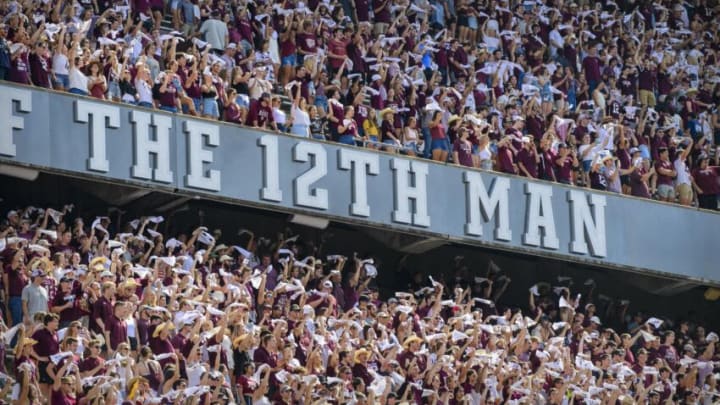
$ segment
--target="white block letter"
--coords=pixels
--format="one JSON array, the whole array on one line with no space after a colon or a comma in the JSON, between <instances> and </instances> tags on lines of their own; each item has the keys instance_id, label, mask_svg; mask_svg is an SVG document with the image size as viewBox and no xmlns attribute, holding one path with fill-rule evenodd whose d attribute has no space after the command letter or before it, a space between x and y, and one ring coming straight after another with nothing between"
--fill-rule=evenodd
<instances>
[{"instance_id":1,"label":"white block letter","mask_svg":"<svg viewBox=\"0 0 720 405\"><path fill-rule=\"evenodd\" d=\"M338 154L338 164L340 169L351 171L352 202L350 206L350 214L355 216L370 217L370 209L367 198L367 175L379 175L379 158L377 154L347 149L339 149Z\"/></svg>"},{"instance_id":2,"label":"white block letter","mask_svg":"<svg viewBox=\"0 0 720 405\"><path fill-rule=\"evenodd\" d=\"M24 118L13 115L13 105L16 100L18 103L18 112L28 113L32 111L32 92L28 90L8 87L2 89L2 96L0 96L0 121L6 124L0 124L0 155L3 155L12 157L16 156L16 146L13 141L13 129L21 130L24 129Z\"/></svg>"},{"instance_id":3,"label":"white block letter","mask_svg":"<svg viewBox=\"0 0 720 405\"><path fill-rule=\"evenodd\" d=\"M282 191L279 186L279 167L278 140L276 136L270 135L264 135L258 139L258 144L263 150L263 187L260 191L260 199L276 202L281 202L283 198Z\"/></svg>"},{"instance_id":4,"label":"white block letter","mask_svg":"<svg viewBox=\"0 0 720 405\"><path fill-rule=\"evenodd\" d=\"M427 208L427 184L428 164L423 162L394 158L389 162L393 171L394 189L394 205L395 209L392 215L392 220L399 223L408 224L424 227L430 227L430 219ZM414 201L414 210L411 210L410 200ZM414 175L414 183L412 186L410 176Z\"/></svg>"},{"instance_id":5,"label":"white block letter","mask_svg":"<svg viewBox=\"0 0 720 405\"><path fill-rule=\"evenodd\" d=\"M130 114L130 120L133 125L134 153L134 164L130 172L133 177L167 183L173 183L173 174L170 168L170 144L169 140L172 123L171 117L163 115L156 115L134 109ZM155 139L151 141L149 129L151 125L154 129ZM151 167L150 155L155 155L155 164Z\"/></svg>"},{"instance_id":6,"label":"white block letter","mask_svg":"<svg viewBox=\"0 0 720 405\"><path fill-rule=\"evenodd\" d=\"M552 186L548 185L532 183L525 183L525 192L528 196L528 203L526 211L526 227L522 243L526 245L535 246L539 246L550 249L559 249L559 240L557 236L552 203L551 199L552 195ZM542 239L540 231L542 227Z\"/></svg>"},{"instance_id":7,"label":"white block letter","mask_svg":"<svg viewBox=\"0 0 720 405\"><path fill-rule=\"evenodd\" d=\"M219 131L217 125L202 122L192 121L185 121L183 126L187 136L187 167L188 173L185 177L185 186L213 191L220 191L221 177L221 173L216 170L205 171L203 166L213 162L213 152L203 149L203 138L207 139L206 145L211 146L219 146Z\"/></svg>"},{"instance_id":8,"label":"white block letter","mask_svg":"<svg viewBox=\"0 0 720 405\"><path fill-rule=\"evenodd\" d=\"M603 257L607 256L606 245L606 234L604 208L606 205L606 197L599 194L590 194L590 205L585 192L574 190L569 190L567 196L570 203L571 236L570 251L574 253L583 254L588 254L588 241L590 245L589 250L592 256ZM592 213L589 205L593 206Z\"/></svg>"},{"instance_id":9,"label":"white block letter","mask_svg":"<svg viewBox=\"0 0 720 405\"><path fill-rule=\"evenodd\" d=\"M77 100L75 103L75 122L87 123L90 122L90 156L88 160L88 170L103 172L109 171L109 162L106 156L106 135L105 128L120 128L119 110L116 106L109 105Z\"/></svg>"},{"instance_id":10,"label":"white block letter","mask_svg":"<svg viewBox=\"0 0 720 405\"><path fill-rule=\"evenodd\" d=\"M486 222L491 220L494 216L496 219L496 225L494 236L495 240L508 241L512 241L512 232L510 228L509 217L509 197L510 179L503 177L496 177L493 182L490 194L488 193L481 176L480 172L464 172L463 175L466 191L466 208L467 222L465 226L465 233L469 235L478 236L483 235L481 214Z\"/></svg>"},{"instance_id":11,"label":"white block letter","mask_svg":"<svg viewBox=\"0 0 720 405\"><path fill-rule=\"evenodd\" d=\"M323 178L327 173L327 157L325 149L321 144L305 142L299 142L293 149L293 160L297 162L306 162L311 161L311 168L307 171L299 176L294 181L294 200L296 205L325 210L328 210L328 193L327 189L319 188L311 188L313 184Z\"/></svg>"}]
</instances>

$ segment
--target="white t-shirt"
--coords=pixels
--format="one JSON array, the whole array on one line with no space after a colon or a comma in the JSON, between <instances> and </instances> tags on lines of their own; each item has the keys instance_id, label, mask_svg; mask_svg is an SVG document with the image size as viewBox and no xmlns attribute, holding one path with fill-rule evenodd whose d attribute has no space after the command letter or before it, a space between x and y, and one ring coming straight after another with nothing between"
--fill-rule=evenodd
<instances>
[{"instance_id":1,"label":"white t-shirt","mask_svg":"<svg viewBox=\"0 0 720 405\"><path fill-rule=\"evenodd\" d=\"M676 173L677 171L677 176L675 180L676 185L684 184L691 185L690 173L688 168L685 162L682 158L677 158L674 162L674 166Z\"/></svg>"},{"instance_id":2,"label":"white t-shirt","mask_svg":"<svg viewBox=\"0 0 720 405\"><path fill-rule=\"evenodd\" d=\"M66 55L61 53L56 53L52 59L52 69L55 74L66 75L70 72L68 72L69 63L68 59Z\"/></svg>"},{"instance_id":3,"label":"white t-shirt","mask_svg":"<svg viewBox=\"0 0 720 405\"><path fill-rule=\"evenodd\" d=\"M301 109L297 107L293 106L291 111L293 119L293 123L298 125L309 126L310 122L309 114Z\"/></svg>"},{"instance_id":4,"label":"white t-shirt","mask_svg":"<svg viewBox=\"0 0 720 405\"><path fill-rule=\"evenodd\" d=\"M88 86L88 80L87 76L82 73L77 67L72 67L69 72L69 88L71 89L73 88L87 92L89 91Z\"/></svg>"},{"instance_id":5,"label":"white t-shirt","mask_svg":"<svg viewBox=\"0 0 720 405\"><path fill-rule=\"evenodd\" d=\"M152 93L152 89L150 85L144 80L137 79L135 83L139 98L138 101L142 102L153 103Z\"/></svg>"},{"instance_id":6,"label":"white t-shirt","mask_svg":"<svg viewBox=\"0 0 720 405\"><path fill-rule=\"evenodd\" d=\"M284 125L286 121L286 116L285 112L278 108L273 108L273 118L276 123Z\"/></svg>"}]
</instances>

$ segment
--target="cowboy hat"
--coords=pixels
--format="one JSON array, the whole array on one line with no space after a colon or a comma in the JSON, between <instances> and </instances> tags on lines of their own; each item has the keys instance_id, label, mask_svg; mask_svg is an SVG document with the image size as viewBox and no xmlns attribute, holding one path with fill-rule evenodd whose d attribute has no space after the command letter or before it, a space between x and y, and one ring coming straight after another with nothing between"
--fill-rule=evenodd
<instances>
[{"instance_id":1,"label":"cowboy hat","mask_svg":"<svg viewBox=\"0 0 720 405\"><path fill-rule=\"evenodd\" d=\"M154 331L152 336L153 338L157 338L163 330L167 329L168 331L174 329L174 324L170 321L166 322L164 322L158 325Z\"/></svg>"}]
</instances>

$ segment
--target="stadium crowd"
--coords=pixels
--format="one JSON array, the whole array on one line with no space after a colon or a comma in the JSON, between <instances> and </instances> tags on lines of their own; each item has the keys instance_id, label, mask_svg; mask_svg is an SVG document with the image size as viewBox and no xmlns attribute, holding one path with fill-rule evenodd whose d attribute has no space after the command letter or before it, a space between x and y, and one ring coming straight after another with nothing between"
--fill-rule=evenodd
<instances>
[{"instance_id":1,"label":"stadium crowd","mask_svg":"<svg viewBox=\"0 0 720 405\"><path fill-rule=\"evenodd\" d=\"M720 395L717 386L720 368L718 335L690 319L673 320L628 312L630 302L597 294L594 280L578 281L576 290L569 276L537 283L529 288L527 304L503 302L512 280L491 261L485 272L460 256L437 274L409 273L407 289L381 296L376 278L383 270L374 257L362 257L350 252L325 252L322 246L286 231L271 239L243 229L230 238L200 226L188 233L167 234L163 216L152 216L116 223L110 217L85 217L70 204L62 209L26 207L8 212L0 230L3 312L0 345L3 369L0 402L15 404L384 404L716 404Z\"/></svg>"},{"instance_id":2,"label":"stadium crowd","mask_svg":"<svg viewBox=\"0 0 720 405\"><path fill-rule=\"evenodd\" d=\"M173 112L178 112L250 126L485 169L717 210L720 122L717 107L720 100L719 9L717 0L663 1L463 0L362 0L304 1L113 0L25 0L0 3L0 79ZM289 110L282 106L282 94L292 100Z\"/></svg>"}]
</instances>

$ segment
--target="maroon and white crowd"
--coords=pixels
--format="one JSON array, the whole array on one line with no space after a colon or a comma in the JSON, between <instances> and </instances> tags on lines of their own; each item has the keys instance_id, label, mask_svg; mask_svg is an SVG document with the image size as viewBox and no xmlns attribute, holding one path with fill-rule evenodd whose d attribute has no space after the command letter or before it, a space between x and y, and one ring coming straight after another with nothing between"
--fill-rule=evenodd
<instances>
[{"instance_id":1,"label":"maroon and white crowd","mask_svg":"<svg viewBox=\"0 0 720 405\"><path fill-rule=\"evenodd\" d=\"M664 1L462 0L275 0L78 0L13 0L0 3L0 79L93 97L316 138L512 174L717 210L720 122L717 107L720 100L719 7L714 0ZM289 98L292 107L283 106L281 96Z\"/></svg>"},{"instance_id":2,"label":"maroon and white crowd","mask_svg":"<svg viewBox=\"0 0 720 405\"><path fill-rule=\"evenodd\" d=\"M13 404L413 404L714 404L720 401L718 335L691 319L674 320L629 311L630 302L598 294L594 281L560 277L535 284L514 282L527 293L527 303L509 303L503 297L512 281L495 263L479 266L460 257L435 273L407 273L408 287L400 292L381 290L376 278L382 274L381 258L361 257L352 252L326 252L322 245L287 231L270 238L244 229L230 236L201 227L173 234L161 215L129 219L89 216L70 205L61 208L24 207L7 212L0 228L0 256L3 304L0 346L3 360L1 402Z\"/></svg>"}]
</instances>

